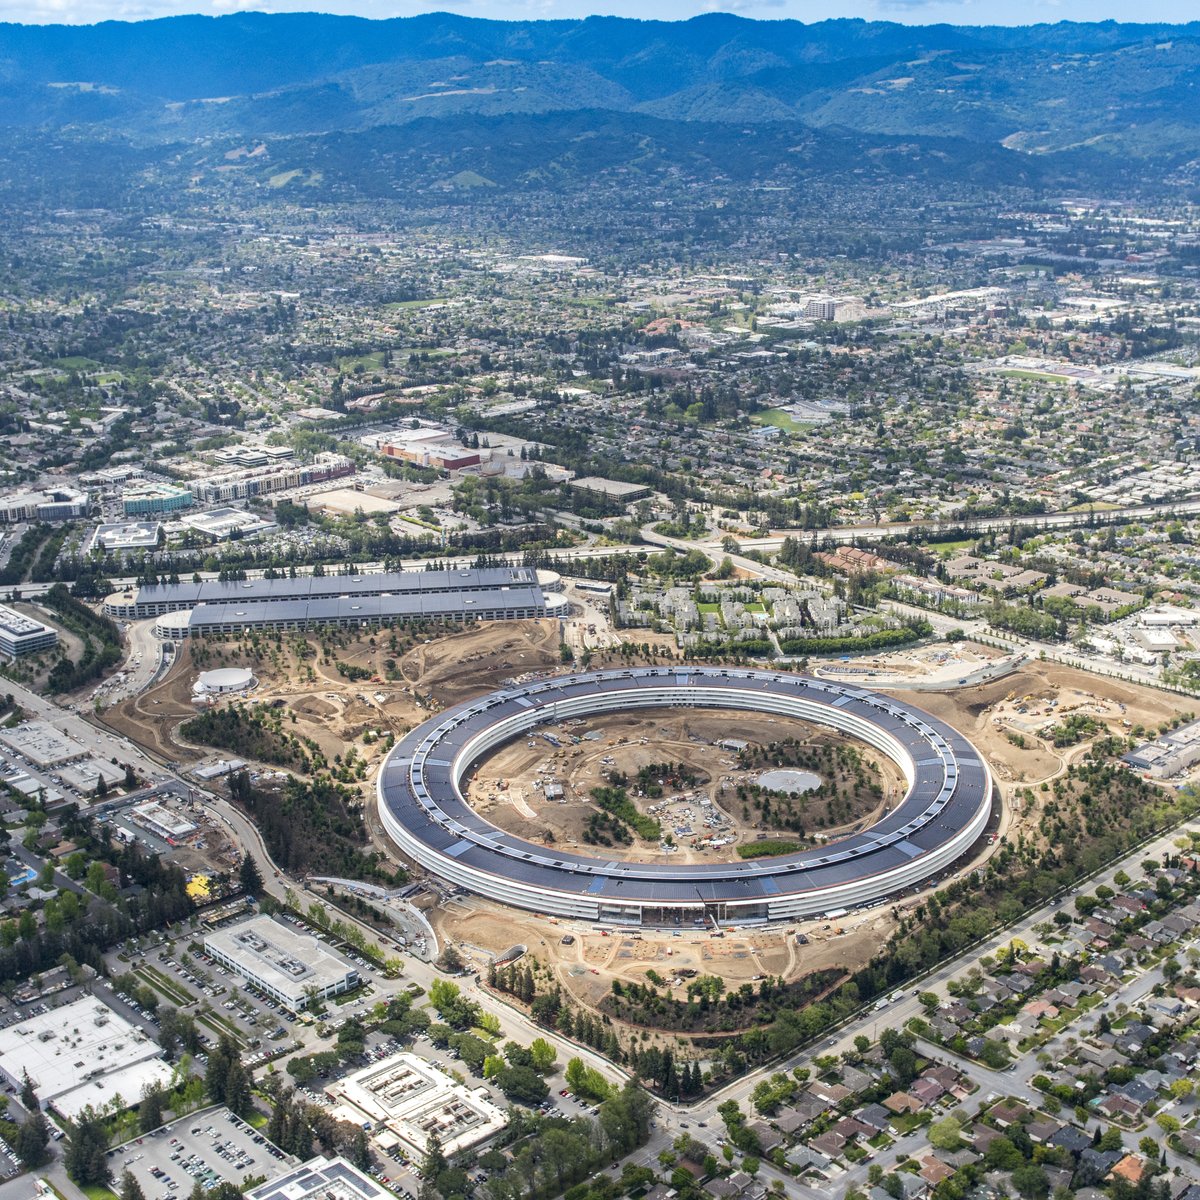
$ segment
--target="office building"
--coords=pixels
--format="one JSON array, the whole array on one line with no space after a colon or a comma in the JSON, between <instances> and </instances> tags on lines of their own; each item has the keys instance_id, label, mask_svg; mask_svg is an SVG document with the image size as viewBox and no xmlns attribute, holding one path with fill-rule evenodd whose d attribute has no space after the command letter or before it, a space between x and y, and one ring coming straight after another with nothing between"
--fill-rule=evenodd
<instances>
[{"instance_id":1,"label":"office building","mask_svg":"<svg viewBox=\"0 0 1200 1200\"><path fill-rule=\"evenodd\" d=\"M162 535L162 524L156 521L126 521L99 525L93 535L89 550L104 553L150 551L157 549Z\"/></svg>"},{"instance_id":2,"label":"office building","mask_svg":"<svg viewBox=\"0 0 1200 1200\"><path fill-rule=\"evenodd\" d=\"M14 659L53 648L57 642L57 632L46 624L6 606L0 606L0 652Z\"/></svg>"},{"instance_id":3,"label":"office building","mask_svg":"<svg viewBox=\"0 0 1200 1200\"><path fill-rule=\"evenodd\" d=\"M311 463L301 464L286 462L212 477L198 481L192 486L196 497L202 504L223 504L307 486L351 475L355 472L356 466L353 460L345 456L332 453L319 453Z\"/></svg>"},{"instance_id":4,"label":"office building","mask_svg":"<svg viewBox=\"0 0 1200 1200\"><path fill-rule=\"evenodd\" d=\"M327 1088L327 1093L336 1103L334 1118L376 1128L376 1140L385 1151L399 1145L409 1157L419 1160L427 1153L430 1137L436 1136L448 1157L479 1146L507 1127L506 1115L491 1100L486 1088L471 1088L457 1081L436 1066L412 1053L402 1052L348 1076Z\"/></svg>"},{"instance_id":5,"label":"office building","mask_svg":"<svg viewBox=\"0 0 1200 1200\"><path fill-rule=\"evenodd\" d=\"M540 590L535 569L523 567L492 567L455 570L388 571L353 575L302 576L286 578L227 581L213 580L146 585L108 596L104 605L106 614L117 619L142 619L201 606L238 606L298 601L308 602L387 597L428 597L441 594L461 596L521 589Z\"/></svg>"},{"instance_id":6,"label":"office building","mask_svg":"<svg viewBox=\"0 0 1200 1200\"><path fill-rule=\"evenodd\" d=\"M394 1194L383 1187L343 1157L329 1158L318 1156L306 1163L269 1182L261 1184L245 1193L245 1200L393 1200Z\"/></svg>"},{"instance_id":7,"label":"office building","mask_svg":"<svg viewBox=\"0 0 1200 1200\"><path fill-rule=\"evenodd\" d=\"M191 490L168 483L155 481L137 481L126 487L122 495L123 511L128 518L176 512L189 508L194 504L194 498Z\"/></svg>"},{"instance_id":8,"label":"office building","mask_svg":"<svg viewBox=\"0 0 1200 1200\"><path fill-rule=\"evenodd\" d=\"M301 1010L312 1000L318 1001L357 988L361 981L356 967L316 938L265 916L255 916L244 922L214 932L205 937L204 948L211 957L243 978L258 991L295 1012Z\"/></svg>"},{"instance_id":9,"label":"office building","mask_svg":"<svg viewBox=\"0 0 1200 1200\"><path fill-rule=\"evenodd\" d=\"M65 1006L47 1011L0 1031L0 1072L11 1090L19 1090L26 1075L32 1081L42 1104L71 1120L88 1106L100 1110L109 1105L128 1107L139 1103L146 1086L169 1085L173 1071L162 1059L162 1049L147 1034L95 998L89 995Z\"/></svg>"},{"instance_id":10,"label":"office building","mask_svg":"<svg viewBox=\"0 0 1200 1200\"><path fill-rule=\"evenodd\" d=\"M89 508L88 493L69 488L50 489L10 493L0 498L0 522L8 523L27 522L51 522L78 519L86 516Z\"/></svg>"},{"instance_id":11,"label":"office building","mask_svg":"<svg viewBox=\"0 0 1200 1200\"><path fill-rule=\"evenodd\" d=\"M1142 744L1123 756L1123 761L1137 770L1143 771L1156 778L1167 778L1183 772L1200 760L1200 721L1192 721L1154 740Z\"/></svg>"}]
</instances>

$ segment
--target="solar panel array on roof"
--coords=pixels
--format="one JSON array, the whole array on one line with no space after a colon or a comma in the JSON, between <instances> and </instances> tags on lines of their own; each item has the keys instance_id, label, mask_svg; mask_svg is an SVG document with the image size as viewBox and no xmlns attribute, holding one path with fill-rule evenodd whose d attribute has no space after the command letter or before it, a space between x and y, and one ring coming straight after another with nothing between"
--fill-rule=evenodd
<instances>
[{"instance_id":1,"label":"solar panel array on roof","mask_svg":"<svg viewBox=\"0 0 1200 1200\"><path fill-rule=\"evenodd\" d=\"M920 856L953 844L961 829L974 828L990 801L990 781L980 759L963 737L933 718L871 693L796 676L713 669L687 671L651 668L608 672L538 682L456 707L409 734L392 753L412 758L407 786L397 787L389 769L380 776L381 811L403 831L414 829L434 850L447 844L432 828L454 829L449 845L463 837L472 843L470 850L454 849L454 858L485 873L484 892L493 880L508 880L532 893L604 894L607 902L695 902L699 885L712 900L748 902L821 892L897 871ZM540 721L543 708L554 714L679 703L717 707L761 709L786 715L799 700L809 715L827 712L829 723L863 722L906 758L913 786L898 806L870 829L818 850L740 864L671 864L601 861L557 848L553 851L495 831L463 802L457 780L490 745L487 734L500 721L514 737Z\"/></svg>"}]
</instances>

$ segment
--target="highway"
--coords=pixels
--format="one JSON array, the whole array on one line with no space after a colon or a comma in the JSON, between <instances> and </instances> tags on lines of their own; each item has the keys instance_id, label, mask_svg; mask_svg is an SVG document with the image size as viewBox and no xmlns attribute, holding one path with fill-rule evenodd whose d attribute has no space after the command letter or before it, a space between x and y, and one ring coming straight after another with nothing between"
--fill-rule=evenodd
<instances>
[{"instance_id":1,"label":"highway","mask_svg":"<svg viewBox=\"0 0 1200 1200\"><path fill-rule=\"evenodd\" d=\"M1091 518L1102 521L1133 520L1200 513L1200 496L1167 503L1137 505L1096 511L1093 515L1088 510L956 520L944 519L870 525L847 525L818 529L776 529L764 538L737 538L742 549L777 553L786 538L839 543L876 542L917 532L938 533L966 528L975 533L1014 528L1072 528L1086 525ZM640 531L645 543L551 549L545 553L552 562L567 563L573 559L601 558L619 554L636 554L659 546L684 551L697 548L716 560L726 556L721 544L724 534L694 541L665 537L648 525ZM731 554L734 563L773 581L795 583L796 577L789 572L761 564L737 554ZM25 582L9 590L23 598L37 598L56 585L52 582ZM380 561L355 564L354 571L360 574L378 573L390 568ZM477 555L438 557L449 567L474 565ZM114 591L138 586L138 576L111 578ZM429 558L401 559L399 568L422 570L429 564ZM520 563L522 555L496 555L498 560ZM201 580L216 580L220 572L197 572ZM302 565L295 567L298 575L310 575L314 567ZM262 578L263 569L247 570L247 579ZM168 574L171 563L163 563L160 570Z\"/></svg>"},{"instance_id":2,"label":"highway","mask_svg":"<svg viewBox=\"0 0 1200 1200\"><path fill-rule=\"evenodd\" d=\"M803 541L874 542L896 537L905 537L910 533L940 533L968 529L973 533L1007 530L1012 527L1044 529L1081 527L1093 519L1106 523L1121 520L1138 520L1178 514L1185 515L1200 513L1200 497L1190 497L1179 501L1136 505L1092 511L1085 509L1076 511L974 518L926 520L889 524L839 526L822 529L774 529L768 537L739 539L743 547L776 552L787 537ZM720 538L710 540L719 549Z\"/></svg>"}]
</instances>

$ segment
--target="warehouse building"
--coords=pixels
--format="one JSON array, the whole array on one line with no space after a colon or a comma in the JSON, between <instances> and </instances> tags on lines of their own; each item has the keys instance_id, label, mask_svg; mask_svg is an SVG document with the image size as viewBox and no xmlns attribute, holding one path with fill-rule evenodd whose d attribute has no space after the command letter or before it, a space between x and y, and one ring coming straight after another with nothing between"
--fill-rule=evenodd
<instances>
[{"instance_id":1,"label":"warehouse building","mask_svg":"<svg viewBox=\"0 0 1200 1200\"><path fill-rule=\"evenodd\" d=\"M57 642L57 633L52 627L7 606L0 605L0 652L14 659L53 648Z\"/></svg>"},{"instance_id":2,"label":"warehouse building","mask_svg":"<svg viewBox=\"0 0 1200 1200\"><path fill-rule=\"evenodd\" d=\"M242 923L213 932L205 938L204 947L208 955L243 978L254 988L294 1012L300 1011L312 1000L320 1000L356 989L361 981L357 969L347 960L336 954L314 936L299 932L268 917L256 916Z\"/></svg>"},{"instance_id":3,"label":"warehouse building","mask_svg":"<svg viewBox=\"0 0 1200 1200\"><path fill-rule=\"evenodd\" d=\"M89 749L45 721L23 721L14 727L0 729L0 742L37 768L48 769L83 760L89 757Z\"/></svg>"},{"instance_id":4,"label":"warehouse building","mask_svg":"<svg viewBox=\"0 0 1200 1200\"><path fill-rule=\"evenodd\" d=\"M363 574L229 581L215 580L148 585L110 595L103 606L107 615L121 620L141 619L204 606L261 604L300 601L308 602L377 597L425 597L441 594L458 595L497 592L516 589L540 590L537 571L524 567L497 567L454 570L414 570Z\"/></svg>"},{"instance_id":5,"label":"warehouse building","mask_svg":"<svg viewBox=\"0 0 1200 1200\"><path fill-rule=\"evenodd\" d=\"M135 807L130 811L130 820L151 832L171 845L178 845L198 829L196 824L160 803L152 801Z\"/></svg>"},{"instance_id":6,"label":"warehouse building","mask_svg":"<svg viewBox=\"0 0 1200 1200\"><path fill-rule=\"evenodd\" d=\"M0 1073L11 1090L19 1090L26 1074L33 1083L42 1104L73 1120L84 1108L127 1107L139 1103L146 1086L169 1085L173 1071L162 1059L162 1050L148 1035L95 998L89 996L0 1030Z\"/></svg>"}]
</instances>

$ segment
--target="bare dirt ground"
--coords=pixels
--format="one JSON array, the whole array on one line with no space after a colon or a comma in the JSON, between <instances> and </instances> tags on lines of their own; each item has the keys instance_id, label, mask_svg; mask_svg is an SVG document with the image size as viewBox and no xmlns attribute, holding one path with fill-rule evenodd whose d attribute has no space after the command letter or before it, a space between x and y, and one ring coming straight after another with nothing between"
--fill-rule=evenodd
<instances>
[{"instance_id":1,"label":"bare dirt ground","mask_svg":"<svg viewBox=\"0 0 1200 1200\"><path fill-rule=\"evenodd\" d=\"M557 981L576 1003L598 1013L601 1000L611 993L613 980L646 983L648 970L666 980L673 995L684 997L688 980L696 974L720 976L732 990L766 975L792 981L820 970L835 969L852 972L865 965L891 930L890 910L881 909L854 915L838 925L820 921L779 928L727 932L720 940L698 930L662 931L609 929L607 936L591 925L518 912L474 897L457 899L429 914L443 944L452 941L469 961L483 971L492 956L520 942L531 956L550 967ZM797 944L794 934L805 930L809 943Z\"/></svg>"},{"instance_id":2,"label":"bare dirt ground","mask_svg":"<svg viewBox=\"0 0 1200 1200\"><path fill-rule=\"evenodd\" d=\"M855 657L850 662L826 661L818 663L812 671L816 676L841 682L883 687L900 687L906 682L943 686L953 684L957 679L987 666L1006 656L1006 652L981 643L960 642L955 644L941 643L921 645L876 656Z\"/></svg>"},{"instance_id":3,"label":"bare dirt ground","mask_svg":"<svg viewBox=\"0 0 1200 1200\"><path fill-rule=\"evenodd\" d=\"M1014 673L976 687L943 692L895 690L896 696L941 718L967 736L984 755L1000 783L1034 784L1057 773L1070 750L1053 746L1053 730L1073 714L1090 717L1102 727L1099 735L1129 736L1135 726L1153 730L1178 714L1178 702L1170 695L1145 687L1093 675L1054 663L1031 662ZM1078 744L1086 746L1093 740L1090 736Z\"/></svg>"},{"instance_id":4,"label":"bare dirt ground","mask_svg":"<svg viewBox=\"0 0 1200 1200\"><path fill-rule=\"evenodd\" d=\"M835 923L818 920L744 933L731 929L719 940L692 930L622 932L614 928L606 938L588 924L551 921L465 898L434 914L440 932L485 964L486 956L520 941L528 945L531 953L551 966L562 985L578 1002L594 1007L611 989L613 978L642 981L650 968L666 979L682 967L722 976L733 988L758 974L780 975L788 981L830 966L852 971L864 964L893 931L894 920L890 906L848 915ZM1110 733L1126 736L1140 725L1151 732L1178 713L1173 697L1152 689L1103 678L1050 663L1030 663L1018 672L977 687L940 692L896 690L898 697L943 719L969 737L988 760L1005 804L1003 831L1012 836L1018 829L1035 826L1041 815L1037 804L1012 811L1010 794L1015 787L1031 787L1057 775L1087 752L1094 737ZM1073 713L1090 716L1100 724L1102 731L1069 748L1054 748L1051 731ZM899 906L907 910L923 900L922 893L906 896ZM796 931L809 937L808 945L795 944ZM575 939L572 945L561 944L566 932ZM1019 736L1025 747L1015 744L1010 734ZM1014 719L1027 723L1032 728L1016 727Z\"/></svg>"},{"instance_id":5,"label":"bare dirt ground","mask_svg":"<svg viewBox=\"0 0 1200 1200\"><path fill-rule=\"evenodd\" d=\"M588 852L600 846L584 837L589 819L598 811L591 801L592 789L607 785L610 772L620 772L629 778L628 795L640 812L659 821L671 847L635 836L630 846L602 842L606 856L635 861L738 862L737 845L773 837L803 842L794 831L761 818L760 812L738 800L737 788L755 784L763 770L740 768L736 751L718 743L731 739L764 746L791 737L810 746L833 745L843 740L804 722L743 713L652 710L543 727L505 746L480 765L468 783L468 799L478 811L500 827L524 838ZM886 802L897 797L903 780L893 762L855 742L864 762L866 778L880 786L881 796L856 786L840 770L835 781L850 810L842 822L834 818L829 785L813 795L774 803L771 813L797 813L807 833L818 830L825 838L848 832L880 813ZM665 787L661 797L642 796L634 784L639 771L660 764L682 764L697 777L693 786ZM556 787L562 788L562 799L550 798ZM556 747L546 739L547 733L562 745Z\"/></svg>"},{"instance_id":6,"label":"bare dirt ground","mask_svg":"<svg viewBox=\"0 0 1200 1200\"><path fill-rule=\"evenodd\" d=\"M368 731L401 734L429 716L433 711L496 688L506 679L559 666L557 632L552 620L483 625L448 635L379 631L366 638L338 630L326 637L257 638L244 642L183 642L176 663L161 683L104 711L103 722L167 761L193 762L217 752L188 744L178 736L178 726L198 711L191 698L198 671L231 666L250 667L259 683L250 694L226 702L270 704L281 701L289 714L289 732L314 740L330 760ZM370 761L383 752L361 747L359 752Z\"/></svg>"},{"instance_id":7,"label":"bare dirt ground","mask_svg":"<svg viewBox=\"0 0 1200 1200\"><path fill-rule=\"evenodd\" d=\"M107 709L105 723L168 761L194 762L219 752L183 744L175 731L195 711L190 694L197 670L236 665L251 666L260 683L248 699L285 704L292 731L315 740L330 759L354 742L371 768L381 759L382 747L361 742L365 730L404 732L436 710L515 679L563 671L554 621L482 626L449 636L381 631L370 637L340 636L185 645L168 677L152 690ZM852 971L866 962L893 930L892 908L885 906L830 923L818 920L761 931L728 930L721 940L693 929L662 932L612 930L607 938L592 926L554 921L468 897L443 903L427 895L428 913L442 938L457 943L480 964L519 941L545 963L578 1002L592 1007L611 990L613 979L644 980L649 969L670 980L680 968L719 975L735 987L761 974L793 979L830 966ZM754 838L764 833L719 791L723 776L733 776L734 753L712 744L724 738L778 740L793 723L743 715L692 713L644 713L558 730L582 738L555 748L540 736L505 747L480 768L473 790L490 819L532 839L550 831L557 841L580 840L585 816L580 802L612 767L631 775L650 762L684 761L704 777L689 793L701 792L730 815L738 837ZM1037 823L1037 803L1012 813L1012 792L1054 777L1087 751L1094 733L1070 749L1052 746L1053 728L1074 714L1094 719L1100 732L1129 736L1140 726L1151 733L1177 714L1177 702L1164 693L1036 661L991 683L946 692L898 689L895 695L945 720L966 735L984 754L1005 798L1005 834ZM551 777L563 784L569 804L547 803L543 785ZM592 666L625 664L619 654L596 652ZM377 846L394 853L371 821ZM905 909L920 902L920 895L903 900ZM796 931L809 937L808 945L796 944ZM582 739L590 729L601 733L598 740ZM716 861L717 850L708 850L702 861ZM351 679L340 665L366 677ZM693 818L704 811L693 798Z\"/></svg>"}]
</instances>

